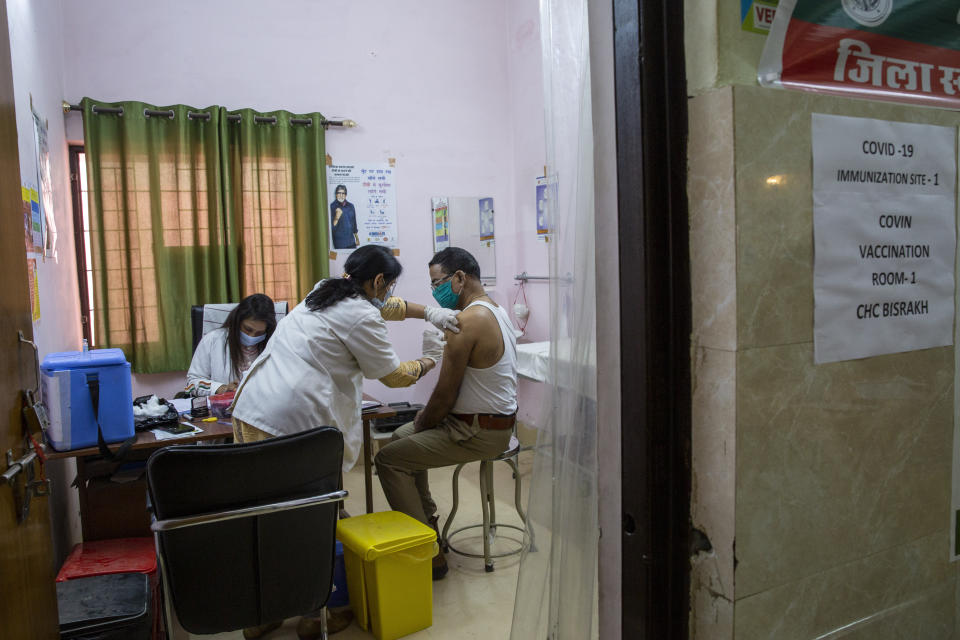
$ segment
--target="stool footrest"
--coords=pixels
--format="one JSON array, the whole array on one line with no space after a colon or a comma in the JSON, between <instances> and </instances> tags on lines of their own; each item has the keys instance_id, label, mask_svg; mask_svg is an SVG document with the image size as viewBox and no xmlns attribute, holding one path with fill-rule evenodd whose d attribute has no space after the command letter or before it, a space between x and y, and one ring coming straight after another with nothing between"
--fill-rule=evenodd
<instances>
[{"instance_id":1,"label":"stool footrest","mask_svg":"<svg viewBox=\"0 0 960 640\"><path fill-rule=\"evenodd\" d=\"M505 528L515 530L524 534L522 540L517 540L513 538L503 538L520 545L518 549L496 554L492 553L488 554L490 558L501 558L519 554L529 546L525 528L510 524L490 523L490 529ZM461 556L473 558L485 558L483 553L477 554L459 550L451 544L450 540L456 535L462 532L472 529L482 528L485 526L481 523L458 528L448 534L443 542L448 550Z\"/></svg>"}]
</instances>

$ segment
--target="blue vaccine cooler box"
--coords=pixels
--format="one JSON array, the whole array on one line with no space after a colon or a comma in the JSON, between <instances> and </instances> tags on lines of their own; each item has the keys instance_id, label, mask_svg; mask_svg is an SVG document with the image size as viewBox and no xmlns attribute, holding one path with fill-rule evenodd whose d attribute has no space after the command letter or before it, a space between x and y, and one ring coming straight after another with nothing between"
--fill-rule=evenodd
<instances>
[{"instance_id":1,"label":"blue vaccine cooler box","mask_svg":"<svg viewBox=\"0 0 960 640\"><path fill-rule=\"evenodd\" d=\"M120 442L135 435L134 426L131 381L131 367L120 348L90 350L86 352L75 351L47 354L41 365L41 378L43 398L49 420L46 439L55 450L64 451L94 446L98 444L98 422L106 443ZM98 392L98 415L94 415L92 391Z\"/></svg>"}]
</instances>

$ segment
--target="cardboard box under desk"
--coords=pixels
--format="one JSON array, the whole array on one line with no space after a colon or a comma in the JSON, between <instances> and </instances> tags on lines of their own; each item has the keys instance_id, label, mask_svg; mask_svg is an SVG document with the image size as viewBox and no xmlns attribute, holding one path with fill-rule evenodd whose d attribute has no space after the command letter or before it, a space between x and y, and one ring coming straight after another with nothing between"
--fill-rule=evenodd
<instances>
[{"instance_id":1,"label":"cardboard box under desk","mask_svg":"<svg viewBox=\"0 0 960 640\"><path fill-rule=\"evenodd\" d=\"M87 481L86 496L86 505L81 505L84 511L83 520L83 537L85 541L144 536L151 536L150 525L150 516L147 510L147 487L145 474L136 480L124 483L115 483L105 476L91 478Z\"/></svg>"}]
</instances>

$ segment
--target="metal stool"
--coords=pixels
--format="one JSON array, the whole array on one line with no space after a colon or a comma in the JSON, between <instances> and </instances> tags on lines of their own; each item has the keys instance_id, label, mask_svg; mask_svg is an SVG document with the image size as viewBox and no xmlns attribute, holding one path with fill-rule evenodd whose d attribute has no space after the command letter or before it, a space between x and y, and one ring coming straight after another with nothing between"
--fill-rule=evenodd
<instances>
[{"instance_id":1,"label":"metal stool","mask_svg":"<svg viewBox=\"0 0 960 640\"><path fill-rule=\"evenodd\" d=\"M528 533L531 537L528 544L526 528L515 525L496 523L493 471L493 463L499 461L507 463L512 469L515 482L515 507L522 522L526 525L526 517L521 506L521 481L516 459L521 447L518 439L512 434L507 450L494 458L481 460L479 473L482 504L483 523L470 525L449 531L458 509L459 499L459 475L465 463L458 464L453 475L452 484L453 504L449 515L444 524L441 539L445 551L450 551L466 557L483 558L486 572L494 571L493 559L519 554L528 546L533 547L532 532ZM464 531L483 527L483 554L474 554L455 548L450 541L452 537ZM514 529L525 535L518 549L496 554L491 553L491 545L496 536L497 527Z\"/></svg>"}]
</instances>

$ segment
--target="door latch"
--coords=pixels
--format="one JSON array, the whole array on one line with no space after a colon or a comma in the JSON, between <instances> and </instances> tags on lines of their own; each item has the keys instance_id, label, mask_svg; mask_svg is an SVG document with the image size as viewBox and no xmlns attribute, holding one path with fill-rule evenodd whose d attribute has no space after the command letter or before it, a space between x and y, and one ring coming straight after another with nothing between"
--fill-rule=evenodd
<instances>
[{"instance_id":1,"label":"door latch","mask_svg":"<svg viewBox=\"0 0 960 640\"><path fill-rule=\"evenodd\" d=\"M34 463L37 457L36 451L30 451L15 461L12 450L8 450L5 455L7 468L0 476L0 484L10 485L13 492L18 524L23 521L29 516L30 501L32 497L45 497L50 495L50 481L46 479L35 479ZM24 475L24 480L22 485L15 479L22 471Z\"/></svg>"}]
</instances>

